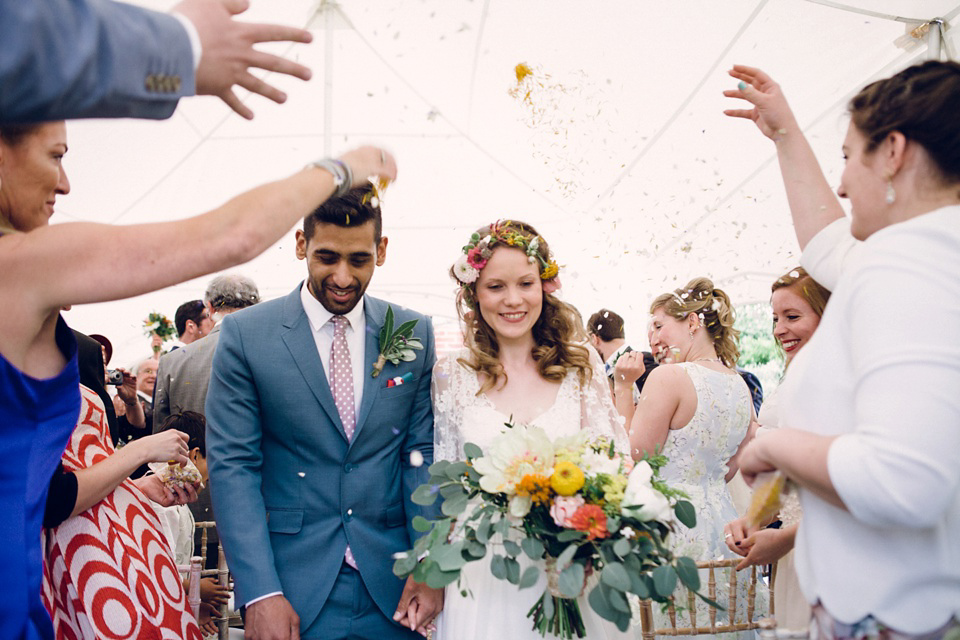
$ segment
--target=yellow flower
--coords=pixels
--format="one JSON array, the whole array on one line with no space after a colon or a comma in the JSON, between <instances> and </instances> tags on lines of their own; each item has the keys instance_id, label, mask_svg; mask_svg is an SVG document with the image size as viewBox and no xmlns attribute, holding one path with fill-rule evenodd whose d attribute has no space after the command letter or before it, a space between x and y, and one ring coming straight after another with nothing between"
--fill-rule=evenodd
<instances>
[{"instance_id":1,"label":"yellow flower","mask_svg":"<svg viewBox=\"0 0 960 640\"><path fill-rule=\"evenodd\" d=\"M554 467L550 482L552 487L556 493L562 496L572 496L583 487L585 479L583 473L578 466L568 461L559 461Z\"/></svg>"},{"instance_id":2,"label":"yellow flower","mask_svg":"<svg viewBox=\"0 0 960 640\"><path fill-rule=\"evenodd\" d=\"M540 275L541 279L545 280L549 280L557 276L559 271L559 266L555 261L551 260L543 270Z\"/></svg>"},{"instance_id":3,"label":"yellow flower","mask_svg":"<svg viewBox=\"0 0 960 640\"><path fill-rule=\"evenodd\" d=\"M525 78L533 73L532 69L525 63L520 63L515 66L515 71L516 77L518 84L523 82Z\"/></svg>"},{"instance_id":4,"label":"yellow flower","mask_svg":"<svg viewBox=\"0 0 960 640\"><path fill-rule=\"evenodd\" d=\"M550 491L551 481L546 477L539 474L529 474L524 476L516 488L516 494L519 496L529 496L533 504L543 504L549 501L550 497Z\"/></svg>"}]
</instances>

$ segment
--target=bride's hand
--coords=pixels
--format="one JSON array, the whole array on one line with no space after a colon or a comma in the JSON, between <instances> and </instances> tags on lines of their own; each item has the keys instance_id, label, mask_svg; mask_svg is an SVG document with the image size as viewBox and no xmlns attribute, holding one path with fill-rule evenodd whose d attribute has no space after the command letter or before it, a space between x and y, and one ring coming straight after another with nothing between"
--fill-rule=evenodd
<instances>
[{"instance_id":1,"label":"bride's hand","mask_svg":"<svg viewBox=\"0 0 960 640\"><path fill-rule=\"evenodd\" d=\"M723 111L726 116L743 118L752 120L764 135L775 141L780 139L786 132L799 130L794 116L779 86L765 73L758 69L742 65L734 65L733 69L728 71L729 75L739 80L739 88L723 91L724 96L746 100L754 106L750 109L731 109Z\"/></svg>"}]
</instances>

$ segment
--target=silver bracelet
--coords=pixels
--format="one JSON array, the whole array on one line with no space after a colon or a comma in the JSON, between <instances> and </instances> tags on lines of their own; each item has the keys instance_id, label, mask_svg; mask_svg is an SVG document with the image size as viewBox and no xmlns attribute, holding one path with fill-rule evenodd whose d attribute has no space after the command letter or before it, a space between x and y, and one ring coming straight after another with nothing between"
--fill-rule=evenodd
<instances>
[{"instance_id":1,"label":"silver bracelet","mask_svg":"<svg viewBox=\"0 0 960 640\"><path fill-rule=\"evenodd\" d=\"M351 168L341 160L333 158L324 158L310 163L306 166L322 169L330 173L333 177L334 184L336 190L332 197L341 197L347 194L352 187L353 177Z\"/></svg>"}]
</instances>

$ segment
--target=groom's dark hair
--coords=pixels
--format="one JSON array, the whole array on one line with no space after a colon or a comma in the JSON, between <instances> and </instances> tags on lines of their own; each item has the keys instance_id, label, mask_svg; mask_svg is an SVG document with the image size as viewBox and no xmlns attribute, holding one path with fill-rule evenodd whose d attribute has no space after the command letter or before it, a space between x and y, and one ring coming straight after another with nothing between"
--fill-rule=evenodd
<instances>
[{"instance_id":1,"label":"groom's dark hair","mask_svg":"<svg viewBox=\"0 0 960 640\"><path fill-rule=\"evenodd\" d=\"M351 227L360 226L372 220L374 224L374 244L379 244L382 234L382 221L378 198L372 184L368 184L352 189L343 196L327 200L311 213L304 218L303 227L304 234L308 239L312 239L317 223L327 223L342 227Z\"/></svg>"}]
</instances>

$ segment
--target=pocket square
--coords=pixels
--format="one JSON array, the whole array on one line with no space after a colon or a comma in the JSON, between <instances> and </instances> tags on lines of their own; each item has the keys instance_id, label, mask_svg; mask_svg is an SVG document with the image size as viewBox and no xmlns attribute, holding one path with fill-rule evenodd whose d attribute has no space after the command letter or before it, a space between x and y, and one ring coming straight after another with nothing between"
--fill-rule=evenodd
<instances>
[{"instance_id":1,"label":"pocket square","mask_svg":"<svg viewBox=\"0 0 960 640\"><path fill-rule=\"evenodd\" d=\"M400 386L413 380L413 372L408 372L402 376L391 378L387 380L386 387Z\"/></svg>"}]
</instances>

